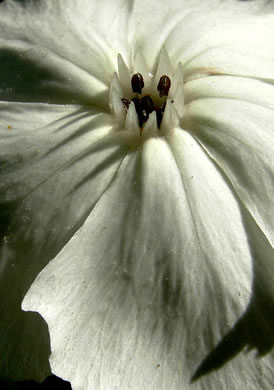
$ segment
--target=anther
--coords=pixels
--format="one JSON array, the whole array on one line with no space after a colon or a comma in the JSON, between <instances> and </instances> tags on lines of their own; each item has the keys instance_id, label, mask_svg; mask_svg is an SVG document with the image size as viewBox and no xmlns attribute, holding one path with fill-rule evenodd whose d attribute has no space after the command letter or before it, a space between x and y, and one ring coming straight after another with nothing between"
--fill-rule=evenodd
<instances>
[{"instance_id":1,"label":"anther","mask_svg":"<svg viewBox=\"0 0 274 390\"><path fill-rule=\"evenodd\" d=\"M169 77L165 75L162 75L160 79L158 84L157 89L159 92L160 97L167 96L171 85L171 82Z\"/></svg>"},{"instance_id":2,"label":"anther","mask_svg":"<svg viewBox=\"0 0 274 390\"><path fill-rule=\"evenodd\" d=\"M157 125L159 130L162 121L166 105L166 102L164 102L162 106L157 110L156 111Z\"/></svg>"},{"instance_id":3,"label":"anther","mask_svg":"<svg viewBox=\"0 0 274 390\"><path fill-rule=\"evenodd\" d=\"M139 121L139 124L141 128L143 124L144 123L148 120L149 116L149 115L154 109L154 104L152 99L148 94L140 99L136 98L132 98L133 103L134 101L135 107Z\"/></svg>"},{"instance_id":4,"label":"anther","mask_svg":"<svg viewBox=\"0 0 274 390\"><path fill-rule=\"evenodd\" d=\"M140 101L141 106L149 115L154 109L154 104L152 99L149 95L145 95L147 96L142 97Z\"/></svg>"},{"instance_id":5,"label":"anther","mask_svg":"<svg viewBox=\"0 0 274 390\"><path fill-rule=\"evenodd\" d=\"M142 90L144 86L144 82L143 77L140 73L137 73L132 76L131 81L132 91L140 94L142 93Z\"/></svg>"},{"instance_id":6,"label":"anther","mask_svg":"<svg viewBox=\"0 0 274 390\"><path fill-rule=\"evenodd\" d=\"M127 111L129 107L130 103L130 100L126 98L121 98L122 103L123 103L126 110Z\"/></svg>"},{"instance_id":7,"label":"anther","mask_svg":"<svg viewBox=\"0 0 274 390\"><path fill-rule=\"evenodd\" d=\"M151 97L147 95L148 96L144 96L140 101L140 107L141 109L140 118L143 123L147 121L151 112L154 110L154 106L153 101Z\"/></svg>"}]
</instances>

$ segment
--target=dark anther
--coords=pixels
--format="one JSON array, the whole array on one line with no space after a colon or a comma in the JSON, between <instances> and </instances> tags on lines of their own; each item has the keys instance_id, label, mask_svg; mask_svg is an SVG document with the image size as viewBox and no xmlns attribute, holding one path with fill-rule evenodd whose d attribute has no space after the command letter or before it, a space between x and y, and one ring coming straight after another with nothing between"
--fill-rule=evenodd
<instances>
[{"instance_id":1,"label":"dark anther","mask_svg":"<svg viewBox=\"0 0 274 390\"><path fill-rule=\"evenodd\" d=\"M150 95L145 96L141 97L136 96L130 100L126 98L120 98L123 104L126 111L128 110L131 102L135 103L134 104L137 115L140 128L142 128L149 118L149 115L154 111L156 112L157 124L159 130L162 121L166 105L166 101L160 106L155 106L153 101ZM171 82L168 76L164 75L160 78L157 88L159 92L160 97L167 96L171 85ZM144 81L142 76L139 72L133 75L131 80L132 90L135 93L141 94L144 86Z\"/></svg>"},{"instance_id":2,"label":"dark anther","mask_svg":"<svg viewBox=\"0 0 274 390\"><path fill-rule=\"evenodd\" d=\"M140 101L139 99L135 97L135 98L132 99L132 100L134 103L137 115L139 115L140 109Z\"/></svg>"},{"instance_id":3,"label":"dark anther","mask_svg":"<svg viewBox=\"0 0 274 390\"><path fill-rule=\"evenodd\" d=\"M125 98L121 98L122 103L123 103L126 110L128 110L129 106L131 101L129 99Z\"/></svg>"},{"instance_id":4,"label":"dark anther","mask_svg":"<svg viewBox=\"0 0 274 390\"><path fill-rule=\"evenodd\" d=\"M154 106L152 98L151 98L148 94L140 99L136 98L133 98L132 101L134 102L136 111L138 118L140 127L142 127L143 123L145 123L148 119L150 113L154 110Z\"/></svg>"},{"instance_id":5,"label":"dark anther","mask_svg":"<svg viewBox=\"0 0 274 390\"><path fill-rule=\"evenodd\" d=\"M143 111L144 109L148 115L149 114L154 110L154 104L152 98L148 95L147 95L142 98L141 97L140 103Z\"/></svg>"},{"instance_id":6,"label":"dark anther","mask_svg":"<svg viewBox=\"0 0 274 390\"><path fill-rule=\"evenodd\" d=\"M139 123L143 124L144 123L148 120L149 116L149 115L145 109L143 109L139 118Z\"/></svg>"},{"instance_id":7,"label":"dark anther","mask_svg":"<svg viewBox=\"0 0 274 390\"><path fill-rule=\"evenodd\" d=\"M164 102L164 104L156 111L157 123L158 129L159 129L161 124L165 109L166 105L166 102Z\"/></svg>"},{"instance_id":8,"label":"dark anther","mask_svg":"<svg viewBox=\"0 0 274 390\"><path fill-rule=\"evenodd\" d=\"M159 92L160 97L167 96L171 85L171 82L169 77L165 75L163 75L160 79L158 84L157 89Z\"/></svg>"},{"instance_id":9,"label":"dark anther","mask_svg":"<svg viewBox=\"0 0 274 390\"><path fill-rule=\"evenodd\" d=\"M144 86L144 81L142 75L139 73L137 73L132 76L131 81L132 91L141 94L142 92L142 90Z\"/></svg>"}]
</instances>

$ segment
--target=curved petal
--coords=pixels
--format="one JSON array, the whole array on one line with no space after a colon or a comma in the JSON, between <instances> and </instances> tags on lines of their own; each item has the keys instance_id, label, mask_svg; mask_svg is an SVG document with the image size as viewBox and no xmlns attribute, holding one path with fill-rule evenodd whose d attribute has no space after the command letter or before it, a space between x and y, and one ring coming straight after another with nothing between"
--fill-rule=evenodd
<instances>
[{"instance_id":1,"label":"curved petal","mask_svg":"<svg viewBox=\"0 0 274 390\"><path fill-rule=\"evenodd\" d=\"M222 98L215 98L214 89L207 88L208 98L202 97L186 105L184 126L188 128L197 138L203 147L219 166L232 184L238 196L249 211L268 239L272 246L274 246L273 235L274 228L273 223L273 196L274 168L273 157L274 153L273 132L273 125L274 117L273 102L274 94L273 90L262 84L262 91L268 91L266 95L259 93L255 99L249 98L256 84L245 82L240 85L246 88L246 101L237 100L230 95L242 97L244 93L239 87L238 91L232 83L231 89L223 87ZM201 84L201 92L206 84L209 86L210 82Z\"/></svg>"},{"instance_id":2,"label":"curved petal","mask_svg":"<svg viewBox=\"0 0 274 390\"><path fill-rule=\"evenodd\" d=\"M123 0L114 1L104 0L99 3L92 1L63 0L59 1L50 0L46 1L28 1L23 3L11 1L1 4L0 23L0 70L1 74L0 89L0 100L7 100L61 103L75 103L103 104L107 98L106 87L110 82L113 72L116 67L117 54L121 53L127 60L128 54L127 40L131 6L131 1Z\"/></svg>"},{"instance_id":3,"label":"curved petal","mask_svg":"<svg viewBox=\"0 0 274 390\"><path fill-rule=\"evenodd\" d=\"M139 2L102 0L99 4L87 0L29 1L20 3L13 1L1 3L0 24L0 100L27 102L82 103L101 107L100 115L95 109L66 106L48 106L44 104L0 104L4 113L1 117L1 217L4 222L1 270L1 296L7 298L1 301L1 357L1 375L19 379L27 377L41 379L49 370L47 359L49 348L45 325L35 313L20 313L20 301L35 277L51 258L58 255L40 275L27 296L24 308L41 311L50 326L53 352L51 364L54 371L72 381L75 388L132 388L132 377L136 389L189 387L190 378L205 357L231 328L232 333L254 302L249 300L252 287L251 257L258 257L262 245L267 259L271 258L270 235L273 230L269 214L259 202L270 204L270 190L273 186L273 169L270 164L270 147L263 153L267 140L271 141L270 125L272 110L241 102L242 117L228 118L240 109L236 100L226 111L223 106L237 93L227 88L224 93L232 94L218 104L212 98L210 103L195 99L195 91L190 91L185 121L192 136L178 129L169 139L169 146L161 139L147 141L142 150L130 151L126 134L112 134L110 117L101 110L106 110L107 87L115 67L117 52L121 53L129 66L132 60L130 46L141 46L150 66L154 64L161 45L165 44L173 59L183 61L186 80L216 74L242 75L273 82L273 17L228 19L215 12L211 16L203 15L210 3L191 0L186 7L176 0L168 5L162 1ZM196 381L191 388L217 387L222 390L232 383L237 388L257 389L271 386L271 356L254 362L253 354L240 354L221 370ZM256 13L265 0L245 4L231 0L216 2L220 11L243 10L249 7ZM247 207L252 217L247 231L241 203ZM272 108L269 85L262 89L269 92L261 105ZM224 134L212 135L213 122L221 125ZM251 162L257 178L248 175L247 162ZM241 97L258 104L251 92L246 99L242 90ZM256 237L253 248L247 237L247 232ZM256 144L263 125L265 138ZM231 183L240 200L236 199L229 183ZM252 136L246 141L246 132L251 130ZM262 185L263 196L258 193L258 185ZM237 156L239 144L244 145ZM252 106L252 114L245 118ZM243 128L235 135L237 127Z\"/></svg>"},{"instance_id":4,"label":"curved petal","mask_svg":"<svg viewBox=\"0 0 274 390\"><path fill-rule=\"evenodd\" d=\"M262 81L246 77L224 76L216 75L214 76L206 77L185 83L184 88L185 103L187 104L199 99L207 99L216 98L223 99L223 98L251 103L260 106L272 109L274 109L274 89L272 85Z\"/></svg>"},{"instance_id":5,"label":"curved petal","mask_svg":"<svg viewBox=\"0 0 274 390\"><path fill-rule=\"evenodd\" d=\"M170 56L173 61L181 61L183 65L185 80L213 75L234 75L257 78L267 80L273 82L274 78L274 14L260 16L229 14L229 12L221 13L190 14L189 17L179 23L169 36L165 44Z\"/></svg>"},{"instance_id":6,"label":"curved petal","mask_svg":"<svg viewBox=\"0 0 274 390\"><path fill-rule=\"evenodd\" d=\"M233 326L245 311L250 297L252 281L251 256L239 206L226 182L198 143L188 134L179 129L169 147L161 138L153 138L144 143L143 148L129 154L124 160L113 183L101 198L83 225L52 262L41 272L24 299L23 308L41 313L49 325L52 353L50 360L53 372L72 382L73 389L104 389L108 388L131 389L189 389L191 376L205 356ZM225 389L231 377L240 383L258 384L261 379L260 374L254 379L256 363L249 356L226 367L224 378L217 375L220 390ZM190 388L199 389L208 382L202 379ZM236 375L237 363L241 369L248 365L240 377Z\"/></svg>"},{"instance_id":7,"label":"curved petal","mask_svg":"<svg viewBox=\"0 0 274 390\"><path fill-rule=\"evenodd\" d=\"M100 114L94 110L73 106L13 103L1 103L0 108L2 113L0 131L1 142L0 159L0 200L1 238L0 293L1 297L0 308L0 327L1 331L0 346L0 355L5 357L0 363L1 376L11 378L15 380L30 379L42 380L49 372L48 362L49 344L45 323L36 315L27 315L21 311L20 306L23 297L36 276L51 258L55 256L83 222L102 194L110 184L120 163L127 151L127 147L120 135L111 133L111 118L105 114Z\"/></svg>"},{"instance_id":8,"label":"curved petal","mask_svg":"<svg viewBox=\"0 0 274 390\"><path fill-rule=\"evenodd\" d=\"M248 14L265 13L274 12L273 4L266 0L259 0L248 2L242 2L238 0L203 0L202 2L198 0L172 0L168 2L164 0L139 0L134 2L133 14L136 24L133 44L134 50L142 49L148 64L151 68L156 65L158 56L161 48L165 45L168 50L169 54L174 54L174 60L183 62L187 58L189 51L191 55L195 55L204 42L207 49L212 43L207 41L207 36L203 37L204 31L214 34L212 26L220 26L215 36L215 44L218 40L222 42L220 38L222 30L222 19L229 17L235 24L233 27L237 26L237 19L238 15L246 16Z\"/></svg>"}]
</instances>

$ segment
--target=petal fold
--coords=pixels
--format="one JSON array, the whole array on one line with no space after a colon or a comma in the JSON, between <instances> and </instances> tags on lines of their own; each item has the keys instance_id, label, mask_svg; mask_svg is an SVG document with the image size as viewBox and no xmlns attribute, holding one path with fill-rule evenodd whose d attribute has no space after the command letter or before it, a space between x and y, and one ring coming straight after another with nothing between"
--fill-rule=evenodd
<instances>
[{"instance_id":1,"label":"petal fold","mask_svg":"<svg viewBox=\"0 0 274 390\"><path fill-rule=\"evenodd\" d=\"M99 201L83 225L58 255L40 274L32 286L23 303L24 310L39 311L49 324L52 353L50 360L53 372L72 382L72 386L77 389L104 389L108 388L131 389L201 389L207 384L212 385L211 379L202 379L194 385L190 385L191 378L199 364L244 313L250 298L252 283L252 260L242 219L240 206L222 176L195 139L181 130L176 130L168 144L160 138L150 138L144 145L126 156L112 184ZM249 379L250 370L246 370L241 379L241 384ZM232 369L227 367L225 377L231 375L239 360ZM218 377L221 389L225 389L222 377ZM243 357L241 368L246 364Z\"/></svg>"},{"instance_id":2,"label":"petal fold","mask_svg":"<svg viewBox=\"0 0 274 390\"><path fill-rule=\"evenodd\" d=\"M129 26L132 5L131 1L121 0L116 1L104 0L99 3L85 0L80 3L76 0L58 1L50 0L46 2L38 1L15 2L11 1L1 3L0 24L0 68L1 74L0 91L0 99L5 100L62 103L75 103L104 104L107 97L105 93L115 69L117 54L120 53L129 61L128 55L129 51L127 38L130 34Z\"/></svg>"},{"instance_id":3,"label":"petal fold","mask_svg":"<svg viewBox=\"0 0 274 390\"><path fill-rule=\"evenodd\" d=\"M20 308L23 297L39 272L59 251L81 225L102 194L110 184L123 157L127 152L127 147L118 134L112 135L110 115L101 114L93 110L77 106L13 103L0 103L1 115L0 135L1 139L0 162L0 194L1 242L0 291L1 298L0 307L0 327L1 331L0 346L0 355L6 357L0 360L1 377L6 377L13 380L34 379L41 381L50 373L48 361L50 351L46 324L36 315L23 313Z\"/></svg>"},{"instance_id":4,"label":"petal fold","mask_svg":"<svg viewBox=\"0 0 274 390\"><path fill-rule=\"evenodd\" d=\"M264 102L272 103L267 95L261 95L262 105L224 97L222 99L213 97L197 99L186 106L184 124L199 141L202 146L221 169L232 184L234 189L244 205L249 211L266 236L274 248L273 230L273 211L274 207L273 200L274 167L273 158L274 153L273 132L272 124L274 120L274 110L264 106ZM268 89L273 97L273 90ZM245 97L248 99L248 89Z\"/></svg>"}]
</instances>

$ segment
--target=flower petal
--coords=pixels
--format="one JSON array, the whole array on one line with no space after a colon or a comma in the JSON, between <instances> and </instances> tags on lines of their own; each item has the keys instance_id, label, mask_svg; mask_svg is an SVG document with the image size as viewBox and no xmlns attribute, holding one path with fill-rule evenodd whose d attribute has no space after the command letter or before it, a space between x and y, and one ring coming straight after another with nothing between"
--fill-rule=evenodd
<instances>
[{"instance_id":1,"label":"flower petal","mask_svg":"<svg viewBox=\"0 0 274 390\"><path fill-rule=\"evenodd\" d=\"M208 76L209 75L235 75L247 77L251 77L273 81L274 79L274 15L265 16L237 15L226 13L222 13L218 14L214 13L197 14L193 13L187 18L178 23L169 36L165 44L170 56L173 61L181 61L183 65L185 80Z\"/></svg>"},{"instance_id":2,"label":"flower petal","mask_svg":"<svg viewBox=\"0 0 274 390\"><path fill-rule=\"evenodd\" d=\"M56 257L40 274L25 297L23 304L24 310L39 311L49 324L52 353L50 360L53 372L71 382L74 389L101 389L112 388L140 390L190 388L189 382L199 364L244 313L250 298L252 280L251 269L251 256L239 205L232 192L214 164L195 140L185 132L177 130L169 141L170 146L161 138L152 138L145 142L142 148L130 153L124 160L113 183L101 198L81 228ZM245 371L240 379L234 373L233 378L241 384L248 383L252 389L254 378L249 376L256 365L252 359L252 368ZM220 389L225 389L232 372L229 364L224 383L219 375ZM197 389L207 383L203 379L190 387ZM210 387L217 381L209 379ZM233 370L240 363L238 358ZM241 368L246 364L243 357ZM260 375L256 378L256 385L260 379Z\"/></svg>"},{"instance_id":3,"label":"flower petal","mask_svg":"<svg viewBox=\"0 0 274 390\"><path fill-rule=\"evenodd\" d=\"M61 103L78 103L101 104L107 100L106 90L116 65L117 54L121 53L127 59L128 51L127 44L129 16L131 8L130 1L122 0L113 1L109 0L103 0L99 3L92 1L84 0L80 3L76 0L57 1L50 0L46 2L39 1L35 2L30 1L22 3L11 1L1 4L0 23L0 69L1 73L0 90L0 100L7 100Z\"/></svg>"},{"instance_id":4,"label":"flower petal","mask_svg":"<svg viewBox=\"0 0 274 390\"><path fill-rule=\"evenodd\" d=\"M249 14L266 14L274 10L273 4L267 0L259 0L247 2L236 0L171 0L168 2L164 0L139 0L134 2L133 13L133 20L136 21L134 39L132 46L137 50L141 48L150 67L156 66L157 61L161 48L165 46L169 54L174 54L173 60L180 61L186 58L185 52L187 47L190 51L193 56L200 47L199 41L205 42L208 48L207 36L203 40L204 28L203 23L207 32L212 32L215 37L215 42L219 41L222 34L222 19L229 16L232 21L235 20L235 24L232 28L237 27L237 18L239 14L245 17ZM217 24L219 31L214 35L214 29ZM264 46L264 41L260 43Z\"/></svg>"},{"instance_id":5,"label":"flower petal","mask_svg":"<svg viewBox=\"0 0 274 390\"><path fill-rule=\"evenodd\" d=\"M11 378L15 380L30 379L42 380L49 372L48 360L49 346L46 326L37 315L27 315L20 310L21 301L36 276L51 258L55 256L83 222L102 194L110 184L123 157L127 152L127 147L118 133L113 137L111 130L111 119L109 115L99 113L95 110L73 106L13 103L0 103L1 117L0 135L1 139L0 166L1 265L0 269L1 321L0 355L5 356L5 360L0 359L0 368L1 376Z\"/></svg>"},{"instance_id":6,"label":"flower petal","mask_svg":"<svg viewBox=\"0 0 274 390\"><path fill-rule=\"evenodd\" d=\"M222 170L232 184L238 196L249 211L268 239L272 246L274 246L273 232L274 228L272 210L274 209L273 198L274 168L273 160L274 150L272 124L274 120L273 100L274 96L273 88L257 80L245 80L239 79L232 82L221 77L216 81L207 81L196 80L200 83L201 98L193 101L186 106L184 124L197 138L206 151ZM215 97L219 92L221 99ZM207 97L203 96L206 90ZM253 91L259 91L256 95ZM212 86L216 82L216 87ZM235 99L238 95L239 100Z\"/></svg>"}]
</instances>

